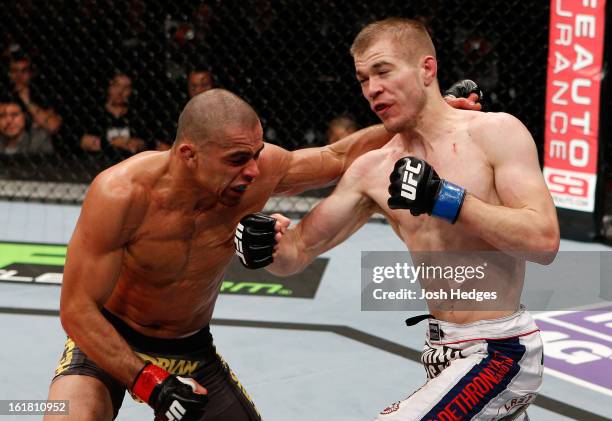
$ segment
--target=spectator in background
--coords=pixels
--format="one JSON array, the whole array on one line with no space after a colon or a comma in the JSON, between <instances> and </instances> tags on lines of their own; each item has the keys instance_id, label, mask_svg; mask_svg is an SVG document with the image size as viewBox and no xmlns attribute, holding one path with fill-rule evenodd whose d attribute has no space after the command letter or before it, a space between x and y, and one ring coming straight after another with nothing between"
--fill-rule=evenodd
<instances>
[{"instance_id":1,"label":"spectator in background","mask_svg":"<svg viewBox=\"0 0 612 421\"><path fill-rule=\"evenodd\" d=\"M62 119L56 111L49 105L47 100L38 87L33 86L33 75L32 66L30 58L19 49L15 49L10 55L8 74L13 94L18 98L24 111L28 114L32 127L44 129L48 133L52 135L58 132L62 124Z\"/></svg>"},{"instance_id":2,"label":"spectator in background","mask_svg":"<svg viewBox=\"0 0 612 421\"><path fill-rule=\"evenodd\" d=\"M80 148L89 152L102 152L110 158L125 158L145 149L145 141L140 137L141 129L139 119L130 108L129 101L132 94L132 78L126 74L119 72L111 79L107 91L106 101L103 108L94 114L90 127L86 128L84 133L80 140Z\"/></svg>"},{"instance_id":3,"label":"spectator in background","mask_svg":"<svg viewBox=\"0 0 612 421\"><path fill-rule=\"evenodd\" d=\"M0 154L8 155L19 154L44 154L53 152L50 133L42 127L32 124L24 111L23 107L18 98L5 98L0 101Z\"/></svg>"},{"instance_id":4,"label":"spectator in background","mask_svg":"<svg viewBox=\"0 0 612 421\"><path fill-rule=\"evenodd\" d=\"M214 77L211 69L197 67L190 71L187 81L187 98L181 98L180 110L189 99L200 93L207 91L215 87ZM179 111L177 110L172 118L165 117L157 123L161 126L156 136L156 142L155 150L162 151L170 149L176 132L176 124Z\"/></svg>"},{"instance_id":5,"label":"spectator in background","mask_svg":"<svg viewBox=\"0 0 612 421\"><path fill-rule=\"evenodd\" d=\"M334 143L343 138L357 131L358 130L358 126L354 119L347 115L343 115L334 118L330 121L327 132L327 143L330 144Z\"/></svg>"},{"instance_id":6,"label":"spectator in background","mask_svg":"<svg viewBox=\"0 0 612 421\"><path fill-rule=\"evenodd\" d=\"M198 94L209 90L214 88L214 83L213 76L212 72L208 69L198 69L200 68L192 70L189 74L188 79L188 91L189 99Z\"/></svg>"}]
</instances>

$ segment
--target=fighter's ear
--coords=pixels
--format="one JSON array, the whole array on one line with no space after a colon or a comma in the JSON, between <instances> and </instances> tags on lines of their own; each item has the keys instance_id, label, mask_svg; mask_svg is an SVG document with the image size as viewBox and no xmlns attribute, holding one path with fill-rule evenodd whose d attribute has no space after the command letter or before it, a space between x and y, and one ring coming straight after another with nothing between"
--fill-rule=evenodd
<instances>
[{"instance_id":1,"label":"fighter's ear","mask_svg":"<svg viewBox=\"0 0 612 421\"><path fill-rule=\"evenodd\" d=\"M195 145L190 143L180 143L177 148L179 155L185 163L189 166L195 165L196 153Z\"/></svg>"},{"instance_id":2,"label":"fighter's ear","mask_svg":"<svg viewBox=\"0 0 612 421\"><path fill-rule=\"evenodd\" d=\"M437 62L435 57L429 55L422 58L421 65L422 72L423 76L423 79L425 86L428 86L436 80L437 74Z\"/></svg>"}]
</instances>

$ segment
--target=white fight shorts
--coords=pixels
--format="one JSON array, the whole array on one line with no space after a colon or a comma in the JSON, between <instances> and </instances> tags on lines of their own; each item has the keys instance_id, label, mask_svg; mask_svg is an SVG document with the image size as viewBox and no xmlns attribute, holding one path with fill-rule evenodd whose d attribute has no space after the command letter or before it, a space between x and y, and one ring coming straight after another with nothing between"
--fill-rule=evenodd
<instances>
[{"instance_id":1,"label":"white fight shorts","mask_svg":"<svg viewBox=\"0 0 612 421\"><path fill-rule=\"evenodd\" d=\"M506 317L492 320L483 320L463 325L430 319L426 341L421 358L426 370L428 379L423 386L407 398L392 405L382 411L375 420L382 421L407 421L528 420L525 410L535 398L541 386L543 371L543 346L538 327L528 312L522 308L519 312Z\"/></svg>"}]
</instances>

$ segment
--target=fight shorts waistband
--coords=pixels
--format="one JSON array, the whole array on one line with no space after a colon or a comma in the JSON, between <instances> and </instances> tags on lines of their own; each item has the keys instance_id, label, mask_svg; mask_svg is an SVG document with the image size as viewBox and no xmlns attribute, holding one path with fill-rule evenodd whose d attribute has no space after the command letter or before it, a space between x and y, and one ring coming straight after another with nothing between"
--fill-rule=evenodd
<instances>
[{"instance_id":1,"label":"fight shorts waistband","mask_svg":"<svg viewBox=\"0 0 612 421\"><path fill-rule=\"evenodd\" d=\"M430 343L436 345L448 345L481 340L500 340L524 336L540 331L531 316L522 305L518 312L502 318L481 320L475 322L464 324L457 324L432 318L428 320L429 326L427 333L427 338Z\"/></svg>"},{"instance_id":2,"label":"fight shorts waistband","mask_svg":"<svg viewBox=\"0 0 612 421\"><path fill-rule=\"evenodd\" d=\"M104 316L131 347L137 350L145 350L150 353L176 355L192 353L196 351L204 352L208 351L211 355L215 355L216 351L213 345L213 341L209 325L207 325L193 334L185 337L173 339L159 338L144 335L136 331L121 319L103 307L101 311Z\"/></svg>"}]
</instances>

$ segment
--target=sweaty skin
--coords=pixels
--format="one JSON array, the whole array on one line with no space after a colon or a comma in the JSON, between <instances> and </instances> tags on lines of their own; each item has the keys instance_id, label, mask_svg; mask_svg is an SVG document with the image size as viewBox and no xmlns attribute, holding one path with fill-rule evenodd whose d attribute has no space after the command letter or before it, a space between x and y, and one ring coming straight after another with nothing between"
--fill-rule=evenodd
<instances>
[{"instance_id":1,"label":"sweaty skin","mask_svg":"<svg viewBox=\"0 0 612 421\"><path fill-rule=\"evenodd\" d=\"M341 243L360 227L375 213L383 214L411 252L416 265L428 252L480 252L497 251L495 262L487 268L487 278L496 283L496 289L506 291L503 308L478 311L459 311L453 309L457 303L447 299L441 307L429 301L430 309L435 318L456 323L464 323L501 317L514 313L518 308L525 272L525 260L548 264L554 259L559 243L559 229L554 205L540 170L535 144L527 129L516 118L504 113L483 113L453 109L446 104L440 96L436 78L437 64L433 56L425 55L413 62L405 60L389 39L382 39L354 57L357 73L364 95L387 129L397 134L381 149L369 152L356 160L345 174L334 192L316 207L293 229L285 230L289 221L279 216L282 226L273 264L267 268L270 272L285 275L300 271L318 255ZM455 225L428 215L413 216L406 209L392 210L387 206L389 177L397 160L406 156L413 156L427 161L441 178L463 187L468 192ZM429 265L451 266L482 263L482 254L473 253L475 261L467 262L464 253L460 261L440 253L432 253L427 256ZM475 302L472 310L480 309Z\"/></svg>"},{"instance_id":2,"label":"sweaty skin","mask_svg":"<svg viewBox=\"0 0 612 421\"><path fill-rule=\"evenodd\" d=\"M220 176L214 196L199 194L180 158L178 148L163 152L146 152L135 156L101 173L92 184L83 205L82 211L68 248L61 299L62 321L67 332L84 351L105 370L129 386L143 364L100 313L99 308L104 306L141 334L163 338L176 338L195 332L210 322L225 268L234 254L233 238L236 225L244 215L261 210L272 194L291 194L327 184L337 179L356 157L385 143L390 137L381 125L367 128L332 146L289 152L277 146L263 143L261 125L254 129L227 131L222 145L208 152L210 164L219 167ZM239 186L248 186L243 192L234 189Z\"/></svg>"},{"instance_id":3,"label":"sweaty skin","mask_svg":"<svg viewBox=\"0 0 612 421\"><path fill-rule=\"evenodd\" d=\"M343 166L341 158L328 150L298 152L293 154L267 143L257 161L260 173L255 184L250 185L244 193L229 192L236 196L243 196L238 206L225 206L220 203L204 208L185 209L180 197L180 188L171 189L168 173L171 152L149 153L121 164L117 169L121 176L121 183L134 190L130 216L142 222L130 229L131 235L124 248L122 266L116 286L105 305L111 312L124 317L131 326L148 335L160 337L179 337L197 330L210 321L223 273L233 254L234 230L241 217L248 213L261 210L272 194L293 193L329 182L338 176ZM255 136L244 143L255 151L264 144ZM375 128L367 134L361 132L360 137L384 134ZM102 174L100 183L109 182L114 178L111 174ZM95 208L98 197L91 196L91 206ZM163 301L165 306L156 306Z\"/></svg>"},{"instance_id":4,"label":"sweaty skin","mask_svg":"<svg viewBox=\"0 0 612 421\"><path fill-rule=\"evenodd\" d=\"M290 152L263 141L263 130L255 112L242 100L227 91L213 89L192 98L181 115L175 143L169 151L141 153L99 174L90 186L68 249L62 288L60 314L63 327L82 351L101 368L129 389L144 363L100 312L103 306L141 334L159 338L178 338L194 333L210 322L224 272L234 253L234 231L240 219L247 214L260 211L271 195L292 195L308 189L325 186L337 180L357 157L386 143L391 136L382 125L363 129L332 145ZM94 413L98 419L112 419L112 405L108 391L98 379L84 375L67 375L57 378L51 385L48 399L71 399L71 419L84 419ZM474 103L462 99L450 101L454 106L476 108ZM44 418L49 421L57 418L50 415Z\"/></svg>"}]
</instances>

